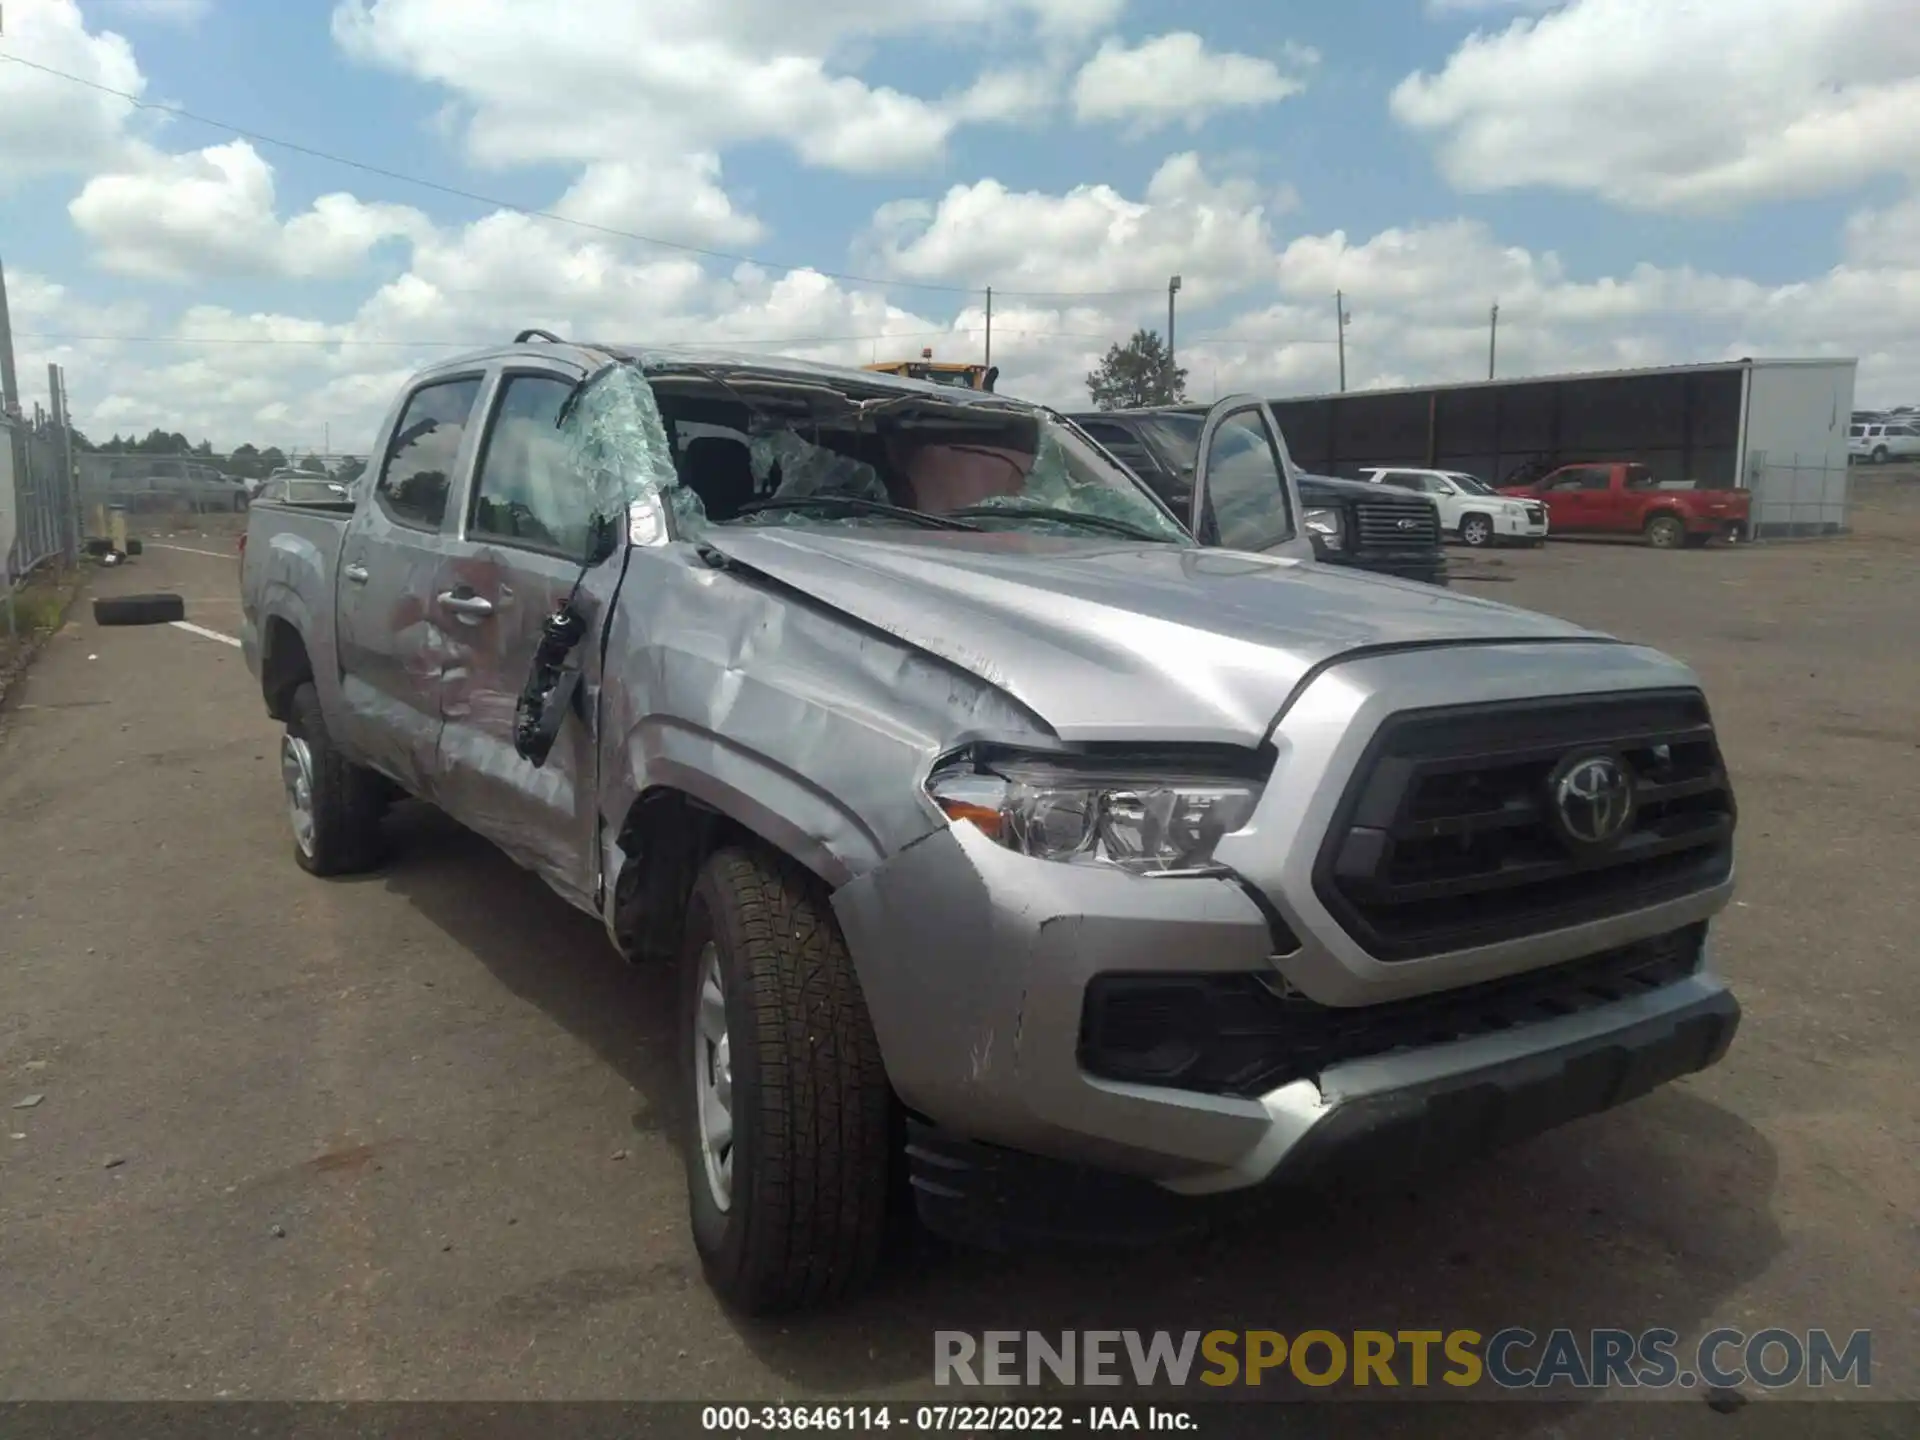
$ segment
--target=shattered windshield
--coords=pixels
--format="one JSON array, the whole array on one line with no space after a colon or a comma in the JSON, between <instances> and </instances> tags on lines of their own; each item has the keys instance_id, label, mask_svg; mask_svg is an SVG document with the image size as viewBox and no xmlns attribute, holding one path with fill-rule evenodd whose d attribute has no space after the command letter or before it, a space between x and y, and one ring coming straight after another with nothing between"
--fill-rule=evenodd
<instances>
[{"instance_id":1,"label":"shattered windshield","mask_svg":"<svg viewBox=\"0 0 1920 1440\"><path fill-rule=\"evenodd\" d=\"M708 526L1013 531L1190 545L1185 529L1130 476L1051 414L1012 403L951 401L814 374L689 367L656 371L638 387L651 394L626 396L617 416L603 404L589 420L656 434L659 443L603 434L598 448L630 451L627 464L663 494L682 531Z\"/></svg>"}]
</instances>

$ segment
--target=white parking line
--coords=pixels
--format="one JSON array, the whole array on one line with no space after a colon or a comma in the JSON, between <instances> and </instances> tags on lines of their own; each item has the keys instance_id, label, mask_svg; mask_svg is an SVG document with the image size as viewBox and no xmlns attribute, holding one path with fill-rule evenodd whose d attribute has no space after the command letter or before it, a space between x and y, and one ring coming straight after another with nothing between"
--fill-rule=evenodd
<instances>
[{"instance_id":1,"label":"white parking line","mask_svg":"<svg viewBox=\"0 0 1920 1440\"><path fill-rule=\"evenodd\" d=\"M193 634L237 648L241 648L242 642L238 638L182 620L167 623L173 626Z\"/></svg>"},{"instance_id":2,"label":"white parking line","mask_svg":"<svg viewBox=\"0 0 1920 1440\"><path fill-rule=\"evenodd\" d=\"M237 552L222 552L149 541L143 547L148 549L165 550L193 554L228 560L235 560L239 558Z\"/></svg>"}]
</instances>

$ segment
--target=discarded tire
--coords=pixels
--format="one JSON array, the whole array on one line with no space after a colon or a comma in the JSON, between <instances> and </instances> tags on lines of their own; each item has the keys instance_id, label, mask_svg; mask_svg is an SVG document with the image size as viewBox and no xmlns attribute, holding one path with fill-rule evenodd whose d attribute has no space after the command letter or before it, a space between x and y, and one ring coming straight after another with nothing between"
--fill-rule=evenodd
<instances>
[{"instance_id":1,"label":"discarded tire","mask_svg":"<svg viewBox=\"0 0 1920 1440\"><path fill-rule=\"evenodd\" d=\"M176 622L185 619L184 599L177 593L98 597L93 602L94 623L103 626L149 625Z\"/></svg>"}]
</instances>

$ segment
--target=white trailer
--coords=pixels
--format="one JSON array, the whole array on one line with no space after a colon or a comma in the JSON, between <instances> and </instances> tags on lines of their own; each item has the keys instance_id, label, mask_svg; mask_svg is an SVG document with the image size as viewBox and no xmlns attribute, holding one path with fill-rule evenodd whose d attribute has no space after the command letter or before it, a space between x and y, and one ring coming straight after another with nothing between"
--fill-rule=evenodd
<instances>
[{"instance_id":1,"label":"white trailer","mask_svg":"<svg viewBox=\"0 0 1920 1440\"><path fill-rule=\"evenodd\" d=\"M1298 465L1312 472L1352 476L1382 466L1461 470L1497 484L1566 464L1617 459L1649 465L1663 483L1751 490L1753 536L1833 534L1847 529L1848 478L1846 444L1858 362L1851 359L1741 359L1695 365L1567 374L1279 399L1270 401Z\"/></svg>"}]
</instances>

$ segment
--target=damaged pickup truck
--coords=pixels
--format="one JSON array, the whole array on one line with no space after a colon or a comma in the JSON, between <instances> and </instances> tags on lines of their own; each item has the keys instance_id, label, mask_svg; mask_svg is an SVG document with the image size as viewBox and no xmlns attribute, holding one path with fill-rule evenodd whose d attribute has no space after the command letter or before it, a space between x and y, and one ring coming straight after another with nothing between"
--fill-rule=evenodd
<instances>
[{"instance_id":1,"label":"damaged pickup truck","mask_svg":"<svg viewBox=\"0 0 1920 1440\"><path fill-rule=\"evenodd\" d=\"M1010 399L801 362L568 343L530 331L510 345L433 367L399 394L350 506L255 505L243 566L244 651L276 720L297 863L320 876L379 864L384 808L407 795L443 808L593 915L629 958L678 966L690 1223L711 1282L731 1304L762 1311L819 1303L857 1288L876 1266L886 1216L907 1197L937 1231L994 1244L1071 1227L1134 1233L1253 1187L1407 1171L1619 1104L1721 1058L1740 1010L1708 963L1707 926L1733 890L1735 802L1697 678L1667 656L1519 609L1313 563L1277 428L1257 399L1224 400L1207 419L1195 471L1205 507L1213 436L1228 423L1270 436L1277 543L1258 555L1199 546L1156 498L1055 412Z\"/></svg>"}]
</instances>

